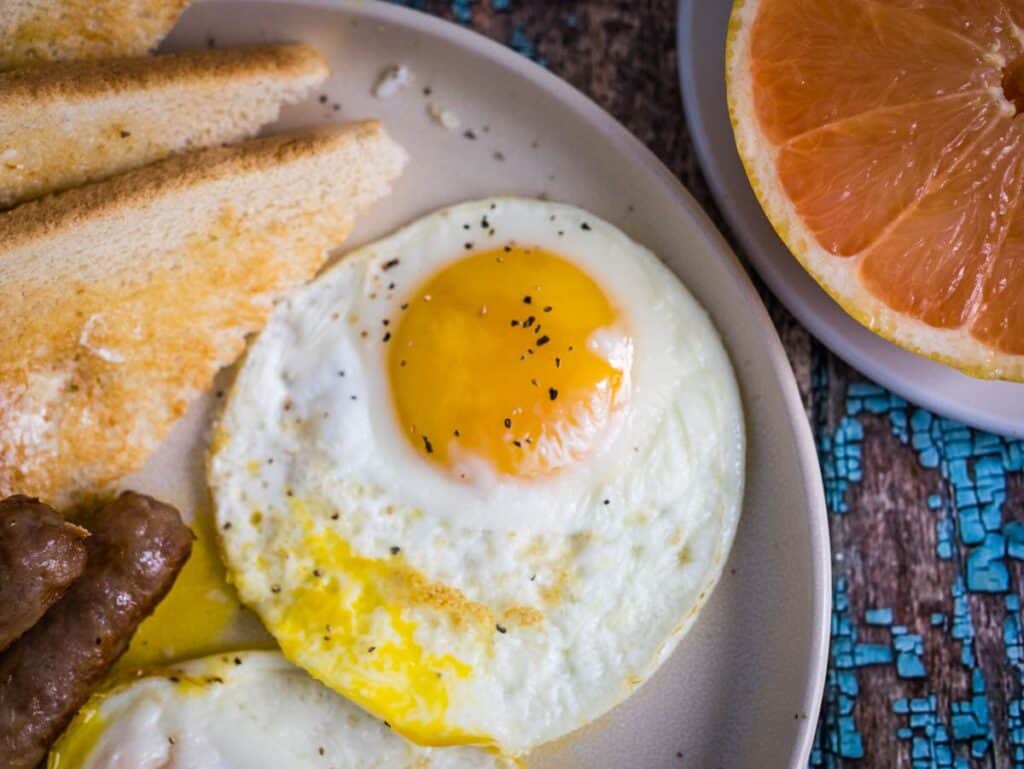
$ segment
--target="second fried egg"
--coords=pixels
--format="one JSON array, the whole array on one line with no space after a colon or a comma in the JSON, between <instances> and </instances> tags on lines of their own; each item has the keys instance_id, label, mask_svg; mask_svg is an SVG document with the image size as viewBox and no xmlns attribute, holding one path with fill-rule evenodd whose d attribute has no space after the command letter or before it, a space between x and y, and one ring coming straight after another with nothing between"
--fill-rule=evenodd
<instances>
[{"instance_id":1,"label":"second fried egg","mask_svg":"<svg viewBox=\"0 0 1024 769\"><path fill-rule=\"evenodd\" d=\"M243 364L214 437L209 474L226 561L243 600L256 609L289 658L420 745L489 744L515 756L594 720L650 676L691 622L718 577L735 530L742 496L743 454L742 412L729 360L707 316L669 269L618 230L581 209L541 201L499 198L446 208L356 252L279 306Z\"/></svg>"}]
</instances>

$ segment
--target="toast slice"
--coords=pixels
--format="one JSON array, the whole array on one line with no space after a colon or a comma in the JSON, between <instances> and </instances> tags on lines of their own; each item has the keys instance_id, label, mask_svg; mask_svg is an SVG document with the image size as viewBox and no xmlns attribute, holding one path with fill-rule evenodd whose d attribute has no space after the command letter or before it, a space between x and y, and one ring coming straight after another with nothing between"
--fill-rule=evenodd
<instances>
[{"instance_id":1,"label":"toast slice","mask_svg":"<svg viewBox=\"0 0 1024 769\"><path fill-rule=\"evenodd\" d=\"M190 0L0 0L0 70L19 67L46 61L141 55L155 48L172 27Z\"/></svg>"},{"instance_id":2,"label":"toast slice","mask_svg":"<svg viewBox=\"0 0 1024 769\"><path fill-rule=\"evenodd\" d=\"M0 215L0 498L17 491L63 506L99 496L117 479L140 466L195 396L210 386L215 373L242 353L246 335L261 328L276 297L313 276L331 248L344 240L359 212L385 195L406 161L405 153L375 121L292 135L282 135L188 153L104 181L34 201Z\"/></svg>"},{"instance_id":3,"label":"toast slice","mask_svg":"<svg viewBox=\"0 0 1024 769\"><path fill-rule=\"evenodd\" d=\"M59 62L0 74L0 208L150 163L178 151L232 141L254 135L261 126L276 119L282 104L299 100L328 76L328 64L321 53L308 45L267 45L85 62Z\"/></svg>"}]
</instances>

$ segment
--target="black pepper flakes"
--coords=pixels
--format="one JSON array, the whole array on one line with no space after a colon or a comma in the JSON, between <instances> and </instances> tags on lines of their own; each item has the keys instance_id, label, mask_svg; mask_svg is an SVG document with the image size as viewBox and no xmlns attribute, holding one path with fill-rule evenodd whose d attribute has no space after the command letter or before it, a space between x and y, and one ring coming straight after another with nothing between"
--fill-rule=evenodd
<instances>
[{"instance_id":1,"label":"black pepper flakes","mask_svg":"<svg viewBox=\"0 0 1024 769\"><path fill-rule=\"evenodd\" d=\"M131 132L121 129L120 134L121 138L128 138L131 136Z\"/></svg>"},{"instance_id":2,"label":"black pepper flakes","mask_svg":"<svg viewBox=\"0 0 1024 769\"><path fill-rule=\"evenodd\" d=\"M507 628L499 624L496 624L496 629L499 633L503 634L507 633Z\"/></svg>"},{"instance_id":3,"label":"black pepper flakes","mask_svg":"<svg viewBox=\"0 0 1024 769\"><path fill-rule=\"evenodd\" d=\"M585 231L589 231L592 229L590 225L586 222L582 222L584 223L581 223L581 229Z\"/></svg>"},{"instance_id":4,"label":"black pepper flakes","mask_svg":"<svg viewBox=\"0 0 1024 769\"><path fill-rule=\"evenodd\" d=\"M331 520L335 521L339 520L340 516L340 514L338 513L334 513L330 516Z\"/></svg>"},{"instance_id":5,"label":"black pepper flakes","mask_svg":"<svg viewBox=\"0 0 1024 769\"><path fill-rule=\"evenodd\" d=\"M518 448L521 448L522 445L520 441L518 440L513 440L513 444Z\"/></svg>"},{"instance_id":6,"label":"black pepper flakes","mask_svg":"<svg viewBox=\"0 0 1024 769\"><path fill-rule=\"evenodd\" d=\"M275 594L280 593L282 589L280 585L275 584L270 587L271 592Z\"/></svg>"},{"instance_id":7,"label":"black pepper flakes","mask_svg":"<svg viewBox=\"0 0 1024 769\"><path fill-rule=\"evenodd\" d=\"M234 663L237 667L238 666L242 664L242 662L241 658L237 657L235 657L234 659Z\"/></svg>"},{"instance_id":8,"label":"black pepper flakes","mask_svg":"<svg viewBox=\"0 0 1024 769\"><path fill-rule=\"evenodd\" d=\"M536 319L533 315L527 317L523 324L523 328L528 328L532 326Z\"/></svg>"},{"instance_id":9,"label":"black pepper flakes","mask_svg":"<svg viewBox=\"0 0 1024 769\"><path fill-rule=\"evenodd\" d=\"M314 577L318 578L322 576L322 572L318 569L314 569L313 572Z\"/></svg>"},{"instance_id":10,"label":"black pepper flakes","mask_svg":"<svg viewBox=\"0 0 1024 769\"><path fill-rule=\"evenodd\" d=\"M382 266L382 270L386 271L391 269L399 265L400 261L397 257L386 262Z\"/></svg>"},{"instance_id":11,"label":"black pepper flakes","mask_svg":"<svg viewBox=\"0 0 1024 769\"><path fill-rule=\"evenodd\" d=\"M369 646L367 650L368 653L372 653L376 650L376 646Z\"/></svg>"},{"instance_id":12,"label":"black pepper flakes","mask_svg":"<svg viewBox=\"0 0 1024 769\"><path fill-rule=\"evenodd\" d=\"M515 327L519 326L519 321L514 319L510 321L510 325L511 327Z\"/></svg>"},{"instance_id":13,"label":"black pepper flakes","mask_svg":"<svg viewBox=\"0 0 1024 769\"><path fill-rule=\"evenodd\" d=\"M460 431L457 429L455 429L453 435L454 433L454 437L460 437Z\"/></svg>"},{"instance_id":14,"label":"black pepper flakes","mask_svg":"<svg viewBox=\"0 0 1024 769\"><path fill-rule=\"evenodd\" d=\"M506 429L510 429L512 425L511 420L510 418L505 418L503 422L504 426Z\"/></svg>"},{"instance_id":15,"label":"black pepper flakes","mask_svg":"<svg viewBox=\"0 0 1024 769\"><path fill-rule=\"evenodd\" d=\"M550 342L550 338L546 335L543 335L536 340L537 347L543 346Z\"/></svg>"},{"instance_id":16,"label":"black pepper flakes","mask_svg":"<svg viewBox=\"0 0 1024 769\"><path fill-rule=\"evenodd\" d=\"M327 103L328 99L327 95L322 93L319 97L319 101L322 105L323 104Z\"/></svg>"},{"instance_id":17,"label":"black pepper flakes","mask_svg":"<svg viewBox=\"0 0 1024 769\"><path fill-rule=\"evenodd\" d=\"M398 546L392 546L388 549L393 556L398 554L401 552L401 548Z\"/></svg>"},{"instance_id":18,"label":"black pepper flakes","mask_svg":"<svg viewBox=\"0 0 1024 769\"><path fill-rule=\"evenodd\" d=\"M465 242L464 245L465 250L470 250L473 248L473 244L470 242Z\"/></svg>"},{"instance_id":19,"label":"black pepper flakes","mask_svg":"<svg viewBox=\"0 0 1024 769\"><path fill-rule=\"evenodd\" d=\"M427 454L433 453L433 448L431 442L427 436L422 436L423 441L425 450Z\"/></svg>"},{"instance_id":20,"label":"black pepper flakes","mask_svg":"<svg viewBox=\"0 0 1024 769\"><path fill-rule=\"evenodd\" d=\"M463 134L464 138L471 140L476 140L477 138L475 132L470 129L466 129Z\"/></svg>"},{"instance_id":21,"label":"black pepper flakes","mask_svg":"<svg viewBox=\"0 0 1024 769\"><path fill-rule=\"evenodd\" d=\"M325 755L325 751L324 747L318 747L318 754L321 756Z\"/></svg>"},{"instance_id":22,"label":"black pepper flakes","mask_svg":"<svg viewBox=\"0 0 1024 769\"><path fill-rule=\"evenodd\" d=\"M550 400L553 401L557 399L558 395L558 390L552 387L553 388L549 388L548 392Z\"/></svg>"},{"instance_id":23,"label":"black pepper flakes","mask_svg":"<svg viewBox=\"0 0 1024 769\"><path fill-rule=\"evenodd\" d=\"M532 298L530 295L526 295L523 299L523 303L526 304L532 304Z\"/></svg>"},{"instance_id":24,"label":"black pepper flakes","mask_svg":"<svg viewBox=\"0 0 1024 769\"><path fill-rule=\"evenodd\" d=\"M610 504L610 500L608 499L604 499L603 502L604 505L608 505Z\"/></svg>"},{"instance_id":25,"label":"black pepper flakes","mask_svg":"<svg viewBox=\"0 0 1024 769\"><path fill-rule=\"evenodd\" d=\"M391 338L391 334L390 332L386 332L381 340L385 343L387 343Z\"/></svg>"}]
</instances>

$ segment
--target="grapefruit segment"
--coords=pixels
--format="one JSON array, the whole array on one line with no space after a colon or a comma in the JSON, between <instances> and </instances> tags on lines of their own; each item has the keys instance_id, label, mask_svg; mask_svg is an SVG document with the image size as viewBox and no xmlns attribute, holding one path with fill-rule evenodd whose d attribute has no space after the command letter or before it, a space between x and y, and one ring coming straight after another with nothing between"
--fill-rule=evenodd
<instances>
[{"instance_id":1,"label":"grapefruit segment","mask_svg":"<svg viewBox=\"0 0 1024 769\"><path fill-rule=\"evenodd\" d=\"M982 289L1005 238L1011 212L1020 194L1022 136L1016 122L1004 117L992 132L991 138L923 197L883 238L864 255L859 274L867 288L892 308L939 328L958 328L966 322L974 298Z\"/></svg>"},{"instance_id":2,"label":"grapefruit segment","mask_svg":"<svg viewBox=\"0 0 1024 769\"><path fill-rule=\"evenodd\" d=\"M779 180L803 221L823 247L840 256L850 256L860 252L877 239L885 228L922 196L930 183L947 172L996 120L1000 111L985 98L980 105L978 95L969 94L936 99L928 102L870 111L795 137L780 148L777 163Z\"/></svg>"},{"instance_id":3,"label":"grapefruit segment","mask_svg":"<svg viewBox=\"0 0 1024 769\"><path fill-rule=\"evenodd\" d=\"M980 377L1024 380L1024 0L735 0L727 44L727 81L730 114L741 159L767 217L801 264L844 309L869 328L903 347Z\"/></svg>"},{"instance_id":4,"label":"grapefruit segment","mask_svg":"<svg viewBox=\"0 0 1024 769\"><path fill-rule=\"evenodd\" d=\"M800 133L877 108L920 101L995 85L983 51L960 36L925 19L920 13L894 6L860 0L761 0L751 43L750 66L758 121L769 142L781 143Z\"/></svg>"},{"instance_id":5,"label":"grapefruit segment","mask_svg":"<svg viewBox=\"0 0 1024 769\"><path fill-rule=\"evenodd\" d=\"M883 3L920 12L937 23L979 46L982 50L1011 57L1020 52L1020 39L1015 29L1009 8L1000 0L878 0Z\"/></svg>"},{"instance_id":6,"label":"grapefruit segment","mask_svg":"<svg viewBox=\"0 0 1024 769\"><path fill-rule=\"evenodd\" d=\"M1019 198L1011 218L1008 232L984 289L972 327L973 335L985 340L1000 352L1012 355L1024 355L1024 295L1024 271L1019 268L1024 262L1024 200Z\"/></svg>"}]
</instances>

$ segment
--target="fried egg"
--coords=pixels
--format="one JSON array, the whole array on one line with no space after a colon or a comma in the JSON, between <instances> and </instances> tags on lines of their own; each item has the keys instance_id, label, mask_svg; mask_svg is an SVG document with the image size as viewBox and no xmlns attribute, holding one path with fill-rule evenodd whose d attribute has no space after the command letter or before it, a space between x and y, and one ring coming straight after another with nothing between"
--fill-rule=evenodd
<instances>
[{"instance_id":1,"label":"fried egg","mask_svg":"<svg viewBox=\"0 0 1024 769\"><path fill-rule=\"evenodd\" d=\"M229 575L291 660L419 745L483 744L516 756L600 717L651 675L692 622L721 571L738 521L743 485L744 435L740 401L728 357L707 315L658 258L613 226L578 208L539 200L496 198L443 209L353 253L279 306L246 357L215 431L208 470Z\"/></svg>"},{"instance_id":2,"label":"fried egg","mask_svg":"<svg viewBox=\"0 0 1024 769\"><path fill-rule=\"evenodd\" d=\"M275 652L250 652L202 658L126 684L90 699L52 750L47 769L334 769L512 769L513 763L474 747L437 750L413 746L376 720L320 684Z\"/></svg>"}]
</instances>

